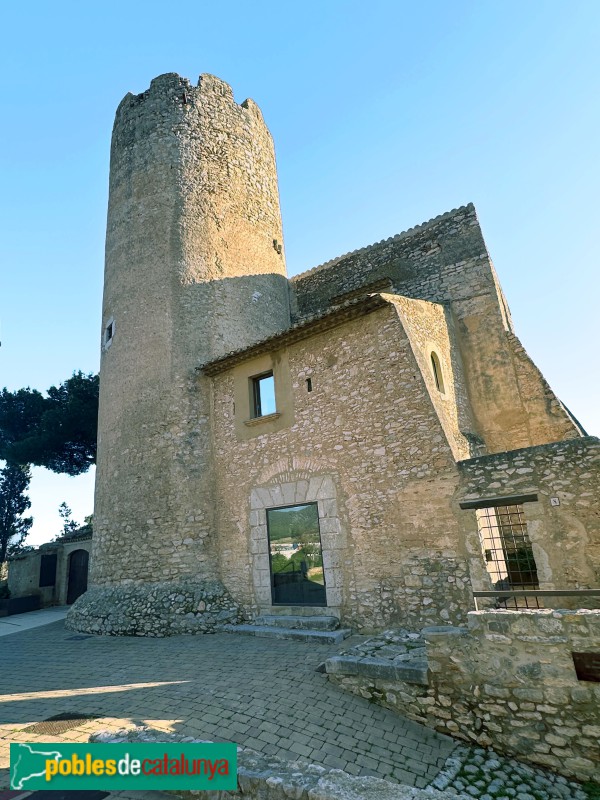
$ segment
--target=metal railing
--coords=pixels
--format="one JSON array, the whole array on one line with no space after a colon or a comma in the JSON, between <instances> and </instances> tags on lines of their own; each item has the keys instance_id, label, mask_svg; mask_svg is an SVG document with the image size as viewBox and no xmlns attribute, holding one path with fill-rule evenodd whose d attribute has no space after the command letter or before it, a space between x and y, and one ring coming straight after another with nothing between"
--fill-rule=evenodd
<instances>
[{"instance_id":1,"label":"metal railing","mask_svg":"<svg viewBox=\"0 0 600 800\"><path fill-rule=\"evenodd\" d=\"M477 598L490 598L501 599L535 597L533 598L556 597L600 597L600 589L557 590L507 590L483 591L473 592L475 604L475 610L479 611Z\"/></svg>"}]
</instances>

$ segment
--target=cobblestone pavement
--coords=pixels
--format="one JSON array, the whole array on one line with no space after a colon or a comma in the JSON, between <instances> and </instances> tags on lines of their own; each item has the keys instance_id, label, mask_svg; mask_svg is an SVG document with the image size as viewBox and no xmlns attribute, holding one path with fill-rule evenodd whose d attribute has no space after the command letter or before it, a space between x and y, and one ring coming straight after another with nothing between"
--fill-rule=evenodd
<instances>
[{"instance_id":1,"label":"cobblestone pavement","mask_svg":"<svg viewBox=\"0 0 600 800\"><path fill-rule=\"evenodd\" d=\"M502 756L489 749L476 748L459 745L448 759L444 769L431 784L432 787L445 790L450 794L462 797L471 796L480 800L587 800L596 797L590 785L590 794L583 790L580 784L549 772Z\"/></svg>"},{"instance_id":2,"label":"cobblestone pavement","mask_svg":"<svg viewBox=\"0 0 600 800\"><path fill-rule=\"evenodd\" d=\"M315 668L339 647L223 634L204 636L181 636L162 639L126 637L87 637L65 630L63 622L59 622L2 638L0 684L0 767L7 768L9 741L86 741L92 732L142 724L161 730L219 741L233 741L269 755L292 759L302 758L354 774L379 776L422 788L436 777L455 746L453 740L332 686ZM57 737L23 731L24 727L64 712L98 716Z\"/></svg>"},{"instance_id":3,"label":"cobblestone pavement","mask_svg":"<svg viewBox=\"0 0 600 800\"><path fill-rule=\"evenodd\" d=\"M319 664L342 649L365 641L359 637L331 646L221 634L206 636L182 636L163 639L85 636L66 631L61 621L3 638L0 653L0 799L8 785L8 744L12 741L87 741L91 733L144 725L173 734L217 741L233 741L261 752L294 761L298 758L346 771L354 775L374 775L417 787L429 786L486 800L582 800L586 796L575 783L484 750L465 746L354 695L344 693L315 670ZM65 712L97 718L82 722L59 737L25 731L29 725ZM161 792L112 793L111 797L159 800Z\"/></svg>"}]
</instances>

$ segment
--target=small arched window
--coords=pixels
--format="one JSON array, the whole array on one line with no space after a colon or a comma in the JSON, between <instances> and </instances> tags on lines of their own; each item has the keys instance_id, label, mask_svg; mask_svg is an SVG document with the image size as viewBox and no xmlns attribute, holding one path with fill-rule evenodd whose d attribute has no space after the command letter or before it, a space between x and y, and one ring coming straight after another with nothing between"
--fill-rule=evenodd
<instances>
[{"instance_id":1,"label":"small arched window","mask_svg":"<svg viewBox=\"0 0 600 800\"><path fill-rule=\"evenodd\" d=\"M444 383L442 370L440 360L436 352L432 351L430 356L431 360L431 365L436 387L442 394L445 393Z\"/></svg>"}]
</instances>

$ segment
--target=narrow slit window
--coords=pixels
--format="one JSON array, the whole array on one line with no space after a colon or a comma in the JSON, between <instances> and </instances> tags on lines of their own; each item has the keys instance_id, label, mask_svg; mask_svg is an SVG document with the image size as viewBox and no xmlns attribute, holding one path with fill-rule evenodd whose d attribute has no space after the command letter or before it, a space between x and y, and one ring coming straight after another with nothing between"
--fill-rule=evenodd
<instances>
[{"instance_id":1,"label":"narrow slit window","mask_svg":"<svg viewBox=\"0 0 600 800\"><path fill-rule=\"evenodd\" d=\"M307 378L306 381L307 392L312 392L312 382L311 378Z\"/></svg>"},{"instance_id":2,"label":"narrow slit window","mask_svg":"<svg viewBox=\"0 0 600 800\"><path fill-rule=\"evenodd\" d=\"M276 413L276 408L274 378L273 373L269 372L252 379L252 391L253 411L252 416L256 418Z\"/></svg>"},{"instance_id":3,"label":"narrow slit window","mask_svg":"<svg viewBox=\"0 0 600 800\"><path fill-rule=\"evenodd\" d=\"M106 325L104 329L103 336L103 345L105 349L110 346L114 337L115 329L115 324L114 319L110 319Z\"/></svg>"},{"instance_id":4,"label":"narrow slit window","mask_svg":"<svg viewBox=\"0 0 600 800\"><path fill-rule=\"evenodd\" d=\"M440 393L445 393L442 370L440 360L437 354L433 350L431 353L431 360L432 370L436 386L436 387Z\"/></svg>"}]
</instances>

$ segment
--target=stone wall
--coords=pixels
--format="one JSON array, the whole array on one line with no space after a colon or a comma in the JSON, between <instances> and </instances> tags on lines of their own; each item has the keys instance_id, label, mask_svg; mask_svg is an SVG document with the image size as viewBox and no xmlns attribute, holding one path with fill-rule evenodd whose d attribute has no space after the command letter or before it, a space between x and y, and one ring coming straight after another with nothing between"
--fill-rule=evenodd
<instances>
[{"instance_id":1,"label":"stone wall","mask_svg":"<svg viewBox=\"0 0 600 800\"><path fill-rule=\"evenodd\" d=\"M41 606L48 606L56 603L56 586L44 587L39 587L41 556L44 551L38 549L33 552L21 554L10 559L8 566L8 586L11 597L23 597L31 595L39 595ZM58 548L52 548L45 551L49 554L58 552Z\"/></svg>"},{"instance_id":2,"label":"stone wall","mask_svg":"<svg viewBox=\"0 0 600 800\"><path fill-rule=\"evenodd\" d=\"M482 452L483 442L477 435L469 401L460 352L452 315L448 307L435 303L398 296L386 295L398 310L404 328L411 342L414 353L436 411L456 460L463 459ZM432 368L432 356L434 352L439 361L438 387Z\"/></svg>"},{"instance_id":3,"label":"stone wall","mask_svg":"<svg viewBox=\"0 0 600 800\"><path fill-rule=\"evenodd\" d=\"M282 236L273 141L257 106L251 100L236 104L230 86L212 75L203 75L196 85L174 73L155 78L146 92L125 97L118 108L113 130L102 324L104 328L100 377L98 464L96 481L94 555L91 583L97 586L132 581L145 582L213 579L217 574L210 420L210 380L196 373L197 365L289 326L289 308L285 261L279 246ZM107 341L106 326L111 322L112 337Z\"/></svg>"},{"instance_id":4,"label":"stone wall","mask_svg":"<svg viewBox=\"0 0 600 800\"><path fill-rule=\"evenodd\" d=\"M473 602L467 562L457 549L447 548L418 548L414 542L412 547L406 549L402 544L398 544L398 560L395 565L395 575L383 575L378 584L369 588L351 587L349 594L351 610L347 612L346 619L361 630L377 630L390 625L401 626L417 632L422 626L448 623L457 624L464 622L467 611L472 608ZM383 564L375 562L372 567L383 569ZM432 539L437 529L431 528Z\"/></svg>"},{"instance_id":5,"label":"stone wall","mask_svg":"<svg viewBox=\"0 0 600 800\"><path fill-rule=\"evenodd\" d=\"M396 293L409 297L440 303L482 291L497 291L487 263L487 255L473 204L470 204L442 215L381 242L339 257L291 278L293 319L301 319L308 315L325 311L337 296L358 290L362 286L385 278L389 279Z\"/></svg>"},{"instance_id":6,"label":"stone wall","mask_svg":"<svg viewBox=\"0 0 600 800\"><path fill-rule=\"evenodd\" d=\"M600 587L600 511L597 504L600 493L600 441L592 436L579 439L470 459L458 463L462 483L457 497L462 503L490 498L489 505L494 505L493 499L521 495L537 495L538 501L524 503L523 508L537 568L540 589L592 589ZM474 590L490 590L491 586L482 559L475 510L458 510L464 529L465 543L472 554L471 573ZM581 607L581 599L547 598L544 603L561 607ZM598 608L598 599L585 598L585 607Z\"/></svg>"},{"instance_id":7,"label":"stone wall","mask_svg":"<svg viewBox=\"0 0 600 800\"><path fill-rule=\"evenodd\" d=\"M554 393L540 371L530 358L519 339L511 332L507 330L507 337L513 356L513 361L521 398L529 416L531 426L535 428L535 435L541 442L575 438L574 433L574 426L582 436L585 432L559 400Z\"/></svg>"},{"instance_id":8,"label":"stone wall","mask_svg":"<svg viewBox=\"0 0 600 800\"><path fill-rule=\"evenodd\" d=\"M269 610L268 548L264 508L316 500L319 504L329 606L340 610L346 622L363 631L397 623L415 625L463 621L471 603L467 575L467 555L461 543L459 522L451 506L458 478L453 455L395 306L387 304L372 313L290 345L282 355L275 347L270 355L273 363L287 363L291 423L281 430L269 431L270 421L252 420L251 434L241 440L235 418L244 411L232 406L238 371L252 375L252 359L214 377L214 407L221 576L232 595L250 610ZM256 357L257 374L265 370L265 356Z\"/></svg>"},{"instance_id":9,"label":"stone wall","mask_svg":"<svg viewBox=\"0 0 600 800\"><path fill-rule=\"evenodd\" d=\"M472 612L469 616L469 626L464 636L424 631L431 674L433 704L427 708L427 717L436 719L435 727L480 744L493 746L535 763L581 779L600 778L600 684L577 679L571 652L592 652L600 657L600 611L545 611Z\"/></svg>"},{"instance_id":10,"label":"stone wall","mask_svg":"<svg viewBox=\"0 0 600 800\"><path fill-rule=\"evenodd\" d=\"M468 628L432 628L423 630L429 669L429 683L390 678L390 669L373 664L350 664L348 659L336 659L329 678L347 690L357 693L435 729L484 747L492 746L496 750L581 780L600 779L600 683L577 679L572 652L595 653L600 660L600 611L539 610L535 611L471 612L468 616ZM403 664L400 676L408 672Z\"/></svg>"},{"instance_id":11,"label":"stone wall","mask_svg":"<svg viewBox=\"0 0 600 800\"><path fill-rule=\"evenodd\" d=\"M465 384L470 401L475 433L485 443L488 453L579 437L580 431L555 396L523 349L515 346L509 311L484 241L473 205L469 204L391 238L333 260L291 279L293 319L300 319L328 308L339 295L357 291L359 287L388 277L394 293L408 298L442 304L451 320L456 339L453 358L462 360ZM470 422L463 431L469 431L473 428Z\"/></svg>"},{"instance_id":12,"label":"stone wall","mask_svg":"<svg viewBox=\"0 0 600 800\"><path fill-rule=\"evenodd\" d=\"M149 584L129 584L111 587L92 587L72 605L65 626L70 629L96 634L161 637L182 634L197 634L214 633L224 625L241 622L243 618L237 605L218 581L206 581L201 583L181 582L169 582Z\"/></svg>"},{"instance_id":13,"label":"stone wall","mask_svg":"<svg viewBox=\"0 0 600 800\"><path fill-rule=\"evenodd\" d=\"M75 550L84 550L90 553L92 546L92 539L87 539L50 543L46 544L33 551L24 553L10 560L8 570L8 587L12 598L22 597L30 595L39 595L42 606L65 605L67 601L69 565L69 557ZM40 587L40 572L42 555L56 554L57 558L56 569L56 581L54 586Z\"/></svg>"},{"instance_id":14,"label":"stone wall","mask_svg":"<svg viewBox=\"0 0 600 800\"><path fill-rule=\"evenodd\" d=\"M248 611L269 610L270 580L265 508L318 500L323 536L328 605L343 610L345 621L361 630L378 630L393 625L417 629L424 625L465 622L465 613L473 607L470 589L491 590L474 511L460 508L459 502L534 492L541 501L526 504L525 513L542 589L598 586L598 517L591 499L600 479L595 440L583 438L461 461L457 477L454 454L478 447L475 434L463 431L470 421L460 356L452 356L453 323L442 306L384 294L387 304L326 331L295 340L280 351L275 339L270 349L214 375L215 448L219 505L219 543L223 580ZM276 377L278 420L247 420L248 408L240 400L250 376L272 369ZM428 359L431 346L439 350L449 385L440 398ZM321 494L308 488L317 480ZM331 488L323 495L323 481ZM561 506L550 504L556 495Z\"/></svg>"}]
</instances>

